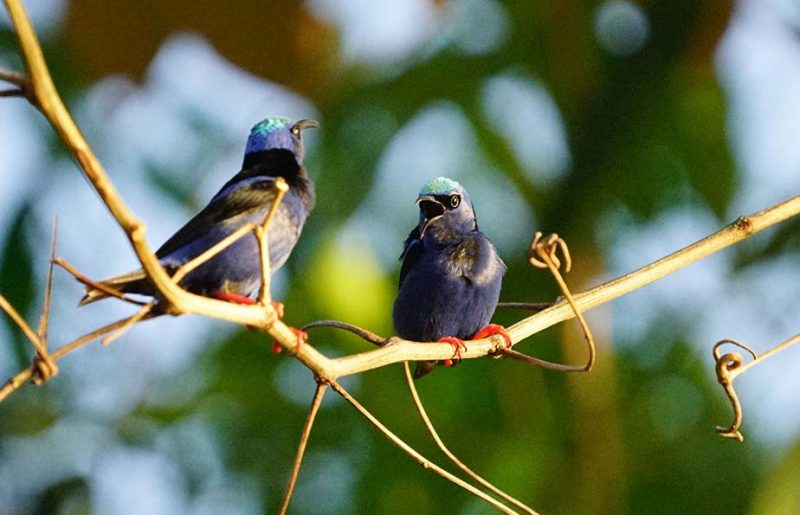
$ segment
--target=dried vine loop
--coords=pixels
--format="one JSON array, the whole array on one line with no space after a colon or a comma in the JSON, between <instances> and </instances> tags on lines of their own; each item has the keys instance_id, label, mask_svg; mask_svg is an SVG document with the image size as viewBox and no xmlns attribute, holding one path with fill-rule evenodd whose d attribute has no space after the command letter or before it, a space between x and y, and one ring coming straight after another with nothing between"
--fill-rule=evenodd
<instances>
[{"instance_id":1,"label":"dried vine loop","mask_svg":"<svg viewBox=\"0 0 800 515\"><path fill-rule=\"evenodd\" d=\"M538 231L535 234L529 250L529 263L536 268L545 269L549 268L548 259L557 269L561 269L561 262L558 256L558 250L561 249L565 263L565 270L568 274L571 270L572 262L569 250L565 241L555 233L549 235L544 237L542 232Z\"/></svg>"},{"instance_id":2,"label":"dried vine loop","mask_svg":"<svg viewBox=\"0 0 800 515\"><path fill-rule=\"evenodd\" d=\"M737 352L732 352L721 354L720 348L724 345L731 344L744 350L751 355L754 361L758 359L758 354L748 346L733 339L724 339L719 341L712 347L712 354L716 363L715 368L718 381L722 386L731 403L734 413L734 419L731 425L727 427L717 426L716 430L722 437L743 441L744 437L739 430L743 419L741 404L733 385L734 379L746 369L742 367L744 360L743 356Z\"/></svg>"}]
</instances>

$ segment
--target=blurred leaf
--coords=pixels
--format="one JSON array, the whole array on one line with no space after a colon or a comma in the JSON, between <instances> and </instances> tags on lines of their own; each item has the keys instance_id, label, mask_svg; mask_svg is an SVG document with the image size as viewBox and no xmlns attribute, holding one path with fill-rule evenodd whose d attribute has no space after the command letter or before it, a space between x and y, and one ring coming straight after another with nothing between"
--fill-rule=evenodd
<instances>
[{"instance_id":1,"label":"blurred leaf","mask_svg":"<svg viewBox=\"0 0 800 515\"><path fill-rule=\"evenodd\" d=\"M45 266L48 258L46 253L35 257L28 244L28 233L32 220L30 204L24 203L14 216L9 234L0 254L0 291L33 328L37 325L30 320L33 302L36 297L36 287L34 277L33 267L38 265ZM21 331L6 315L2 313L3 322L8 327L12 340L13 349L19 367L27 366L30 362L32 347Z\"/></svg>"},{"instance_id":2,"label":"blurred leaf","mask_svg":"<svg viewBox=\"0 0 800 515\"><path fill-rule=\"evenodd\" d=\"M90 493L89 486L84 478L74 477L53 485L46 489L42 494L32 513L36 515L44 515L57 513L61 515L89 515L92 511L92 505L90 501Z\"/></svg>"},{"instance_id":3,"label":"blurred leaf","mask_svg":"<svg viewBox=\"0 0 800 515\"><path fill-rule=\"evenodd\" d=\"M781 461L774 466L771 473L764 476L758 488L755 493L750 515L790 514L800 512L800 447L796 443L785 455Z\"/></svg>"},{"instance_id":4,"label":"blurred leaf","mask_svg":"<svg viewBox=\"0 0 800 515\"><path fill-rule=\"evenodd\" d=\"M195 188L195 184L188 184L171 170L151 164L146 166L147 176L151 183L167 195L176 201L177 204L186 205L191 204L192 194Z\"/></svg>"},{"instance_id":5,"label":"blurred leaf","mask_svg":"<svg viewBox=\"0 0 800 515\"><path fill-rule=\"evenodd\" d=\"M723 95L710 69L706 69L704 74L693 70L684 72L690 77L679 82L687 85L686 89L675 102L676 108L675 115L674 138L679 146L676 150L683 155L689 176L689 182L718 217L724 217L735 189L734 164L728 148L725 126L725 112ZM708 159L713 155L715 159Z\"/></svg>"},{"instance_id":6,"label":"blurred leaf","mask_svg":"<svg viewBox=\"0 0 800 515\"><path fill-rule=\"evenodd\" d=\"M385 330L386 313L390 311L394 293L394 289L380 267L367 243L353 238L341 238L331 237L319 247L307 272L309 276L315 278L308 286L309 298L319 304L319 312L327 313L330 318L346 321L377 332Z\"/></svg>"},{"instance_id":7,"label":"blurred leaf","mask_svg":"<svg viewBox=\"0 0 800 515\"><path fill-rule=\"evenodd\" d=\"M330 53L324 50L330 42L323 27L306 12L301 3L288 0L273 1L266 4L257 0L238 1L235 9L227 4L206 0L190 4L175 4L149 0L141 2L115 2L112 8L103 0L74 0L69 3L64 33L77 69L83 77L94 80L113 73L126 73L139 80L163 41L176 32L189 31L201 33L230 61L256 75L267 78L316 99L329 91L333 75L328 72Z\"/></svg>"}]
</instances>

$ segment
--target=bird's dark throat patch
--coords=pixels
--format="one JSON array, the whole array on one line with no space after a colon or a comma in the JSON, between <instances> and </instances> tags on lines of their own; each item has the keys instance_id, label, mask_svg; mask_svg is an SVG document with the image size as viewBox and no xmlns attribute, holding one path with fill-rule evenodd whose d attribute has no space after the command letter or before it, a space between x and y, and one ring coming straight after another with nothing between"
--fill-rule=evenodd
<instances>
[{"instance_id":1,"label":"bird's dark throat patch","mask_svg":"<svg viewBox=\"0 0 800 515\"><path fill-rule=\"evenodd\" d=\"M302 168L297 162L296 157L291 151L283 149L270 149L261 151L247 153L244 158L243 167L243 173L236 177L239 180L257 176L283 177L288 182L290 186L294 185L298 176L303 174Z\"/></svg>"}]
</instances>

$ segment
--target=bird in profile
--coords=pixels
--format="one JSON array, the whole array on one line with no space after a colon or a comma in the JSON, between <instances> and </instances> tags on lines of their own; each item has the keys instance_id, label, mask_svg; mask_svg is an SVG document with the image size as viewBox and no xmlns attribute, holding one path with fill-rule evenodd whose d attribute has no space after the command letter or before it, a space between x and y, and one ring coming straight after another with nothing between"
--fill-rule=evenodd
<instances>
[{"instance_id":1,"label":"bird in profile","mask_svg":"<svg viewBox=\"0 0 800 515\"><path fill-rule=\"evenodd\" d=\"M281 176L289 186L271 221L268 233L270 267L272 274L285 263L298 240L305 221L315 203L314 185L302 165L304 151L301 137L304 129L320 127L315 120L294 121L281 117L272 117L259 122L252 128L246 145L242 169L221 188L205 207L182 227L155 252L160 262L170 275L181 266L204 252L247 223L258 225L264 222L276 196L275 181ZM179 283L184 289L197 294L245 304L253 303L252 296L261 286L261 268L258 242L254 234L249 233L186 275ZM154 296L156 292L142 269L104 280L102 284L119 292ZM88 286L80 305L85 305L108 297L107 293Z\"/></svg>"},{"instance_id":2,"label":"bird in profile","mask_svg":"<svg viewBox=\"0 0 800 515\"><path fill-rule=\"evenodd\" d=\"M460 350L464 345L462 340L483 338L495 334L501 334L510 346L510 339L501 326L489 323L498 303L502 280L506 267L490 240L479 230L473 206L468 193L458 182L443 176L430 181L422 187L416 202L419 207L419 223L410 233L404 244L398 294L393 307L393 322L398 335L405 339L416 341L444 341L454 346L455 356L460 356ZM437 361L418 361L414 375L415 379L421 377L433 370Z\"/></svg>"}]
</instances>

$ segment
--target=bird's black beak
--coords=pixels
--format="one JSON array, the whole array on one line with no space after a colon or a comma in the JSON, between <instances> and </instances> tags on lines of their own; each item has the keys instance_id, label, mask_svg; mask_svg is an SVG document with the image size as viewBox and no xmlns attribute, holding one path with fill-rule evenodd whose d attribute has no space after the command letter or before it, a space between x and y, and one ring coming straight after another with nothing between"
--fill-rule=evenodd
<instances>
[{"instance_id":1,"label":"bird's black beak","mask_svg":"<svg viewBox=\"0 0 800 515\"><path fill-rule=\"evenodd\" d=\"M423 237L428 226L434 221L444 215L445 211L445 206L431 196L422 196L417 199L417 203L423 215L424 220L420 228L420 238Z\"/></svg>"},{"instance_id":2,"label":"bird's black beak","mask_svg":"<svg viewBox=\"0 0 800 515\"><path fill-rule=\"evenodd\" d=\"M298 133L298 134L304 130L310 128L319 128L320 126L319 122L315 120L309 119L304 119L296 122L292 128L293 132Z\"/></svg>"}]
</instances>

